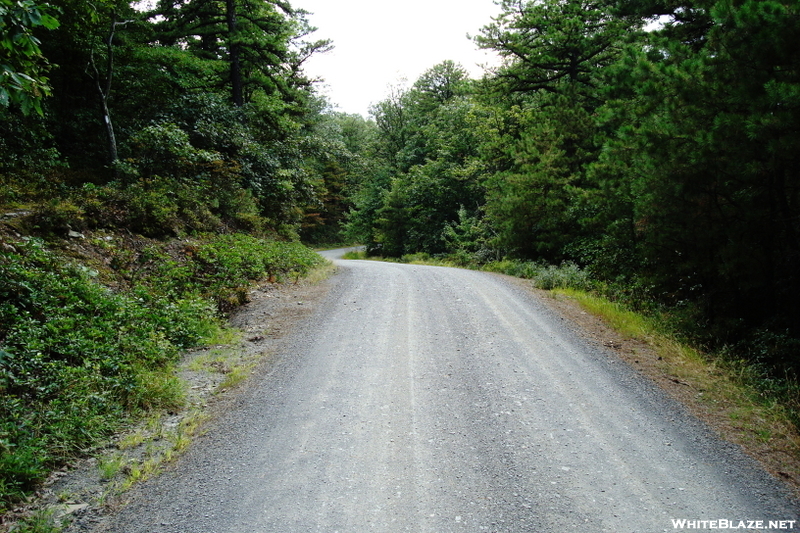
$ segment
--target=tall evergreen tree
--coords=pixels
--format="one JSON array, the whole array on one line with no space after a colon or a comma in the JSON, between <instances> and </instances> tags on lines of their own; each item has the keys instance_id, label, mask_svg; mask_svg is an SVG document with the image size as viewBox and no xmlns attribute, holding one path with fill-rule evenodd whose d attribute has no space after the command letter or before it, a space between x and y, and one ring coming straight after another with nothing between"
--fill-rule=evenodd
<instances>
[{"instance_id":1,"label":"tall evergreen tree","mask_svg":"<svg viewBox=\"0 0 800 533\"><path fill-rule=\"evenodd\" d=\"M597 158L606 132L598 127L597 112L605 102L609 70L619 59L627 41L636 37L641 21L614 16L612 3L606 1L568 0L548 0L542 1L504 0L502 13L476 40L480 46L497 51L505 61L485 84L486 92L505 107L506 121L513 124L514 133L492 141L497 170L486 178L488 201L485 211L498 232L498 247L521 257L559 261L565 259L589 259L588 249L597 247L598 212L608 209L605 196L596 193L600 185L591 179L588 168Z\"/></svg>"},{"instance_id":2,"label":"tall evergreen tree","mask_svg":"<svg viewBox=\"0 0 800 533\"><path fill-rule=\"evenodd\" d=\"M304 76L301 69L303 62L313 53L326 50L331 46L328 41L303 42L304 38L315 30L308 25L305 11L292 8L288 2L261 0L184 0L176 2L161 0L153 14L160 20L157 24L158 40L165 45L179 45L195 53L201 58L220 62L217 84L228 89L232 101L237 107L252 100L257 93L286 103L290 107L304 101L303 93L309 90L311 81Z\"/></svg>"},{"instance_id":3,"label":"tall evergreen tree","mask_svg":"<svg viewBox=\"0 0 800 533\"><path fill-rule=\"evenodd\" d=\"M626 147L616 154L628 162L636 199L638 226L650 277L672 301L689 302L696 313L693 321L706 324L718 341L734 342L756 326L788 336L798 336L799 313L798 302L800 186L797 131L800 57L794 44L800 36L796 2L738 2L722 1L687 4L686 11L694 14L692 20L666 19L664 28L652 35L650 46L632 57L628 64L638 118L619 134ZM680 31L682 25L688 25L692 32Z\"/></svg>"}]
</instances>

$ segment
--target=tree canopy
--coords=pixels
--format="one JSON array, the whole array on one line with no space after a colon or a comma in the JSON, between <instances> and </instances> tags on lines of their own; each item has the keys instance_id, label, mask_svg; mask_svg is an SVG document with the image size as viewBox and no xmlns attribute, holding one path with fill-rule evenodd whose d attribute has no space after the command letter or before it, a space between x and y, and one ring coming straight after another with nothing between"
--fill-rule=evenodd
<instances>
[{"instance_id":1,"label":"tree canopy","mask_svg":"<svg viewBox=\"0 0 800 533\"><path fill-rule=\"evenodd\" d=\"M52 204L47 218L51 227L125 224L139 233L179 233L247 228L316 240L351 239L386 257L421 252L480 262L503 258L578 265L611 293L655 306L683 322L690 333L712 346L739 346L767 367L800 366L800 137L800 4L783 0L501 0L501 14L487 22L474 44L497 53L502 62L478 81L452 60L434 65L409 85L396 85L367 118L332 112L302 68L309 56L329 50L331 43L314 38L306 13L282 0L162 0L145 13L126 0L61 0L57 6L33 0L0 0L0 115L0 176L7 185L5 201L24 197L31 183L41 184Z\"/></svg>"},{"instance_id":2,"label":"tree canopy","mask_svg":"<svg viewBox=\"0 0 800 533\"><path fill-rule=\"evenodd\" d=\"M40 41L34 34L34 29L41 28L51 30L58 27L58 20L54 17L55 11L49 5L35 2L31 0L1 0L0 5L0 105L7 107L12 104L18 105L25 114L35 110L41 114L41 98L52 94L46 75L49 65L47 59L41 52Z\"/></svg>"},{"instance_id":3,"label":"tree canopy","mask_svg":"<svg viewBox=\"0 0 800 533\"><path fill-rule=\"evenodd\" d=\"M356 193L348 228L373 251L395 256L417 252L468 256L473 262L505 257L554 263L570 261L586 269L613 292L664 307L704 343L740 347L766 366L800 366L800 178L798 124L800 5L790 0L740 1L502 0L502 11L475 39L478 46L498 52L503 62L480 81L459 79L452 64L439 65L373 108L379 131L375 146L377 171Z\"/></svg>"}]
</instances>

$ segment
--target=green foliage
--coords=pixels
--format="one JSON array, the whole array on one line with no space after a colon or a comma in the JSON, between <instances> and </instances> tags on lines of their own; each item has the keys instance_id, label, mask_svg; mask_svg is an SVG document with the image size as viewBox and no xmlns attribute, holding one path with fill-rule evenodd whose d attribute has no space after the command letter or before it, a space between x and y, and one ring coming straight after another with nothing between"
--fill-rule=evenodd
<instances>
[{"instance_id":1,"label":"green foliage","mask_svg":"<svg viewBox=\"0 0 800 533\"><path fill-rule=\"evenodd\" d=\"M458 263L465 266L471 263L482 264L498 258L493 243L495 237L493 229L486 219L482 218L479 213L473 216L462 206L458 212L458 223L452 222L443 229L442 237L445 242L449 256Z\"/></svg>"},{"instance_id":2,"label":"green foliage","mask_svg":"<svg viewBox=\"0 0 800 533\"><path fill-rule=\"evenodd\" d=\"M41 27L52 30L58 27L59 23L54 16L54 10L46 4L37 3L33 0L0 0L0 105L7 107L11 104L19 105L23 113L27 115L32 111L42 115L41 99L52 92L45 74L49 64L40 50L40 41L34 35L34 29Z\"/></svg>"},{"instance_id":3,"label":"green foliage","mask_svg":"<svg viewBox=\"0 0 800 533\"><path fill-rule=\"evenodd\" d=\"M423 74L410 90L397 92L373 108L379 130L374 147L379 167L373 179L366 183L354 194L354 208L349 217L348 230L350 236L365 244L370 253L396 257L417 251L433 254L443 253L446 249L443 233L449 224L458 220L458 211L461 206L479 206L483 201L483 190L478 181L480 165L473 164L479 142L478 130L473 128L476 118L476 105L469 95L471 86L464 69L450 61L445 61Z\"/></svg>"},{"instance_id":4,"label":"green foliage","mask_svg":"<svg viewBox=\"0 0 800 533\"><path fill-rule=\"evenodd\" d=\"M33 512L31 516L23 519L14 525L12 530L16 533L61 533L68 524L68 520L63 516L59 516L57 509L42 509Z\"/></svg>"},{"instance_id":5,"label":"green foliage","mask_svg":"<svg viewBox=\"0 0 800 533\"><path fill-rule=\"evenodd\" d=\"M547 92L556 94L570 91L575 100L590 108L596 107L598 84L603 68L614 63L624 36L635 29L627 20L608 16L611 2L576 0L543 0L534 2L526 0L503 0L500 4L503 11L496 21L486 26L476 40L481 47L495 50L506 60L491 81L502 92Z\"/></svg>"},{"instance_id":6,"label":"green foliage","mask_svg":"<svg viewBox=\"0 0 800 533\"><path fill-rule=\"evenodd\" d=\"M112 241L102 241L117 273L117 285L126 290L112 291L97 281L110 275L76 264L68 264L47 250L42 241L31 239L13 244L14 252L0 251L0 455L0 506L28 494L53 466L98 444L128 419L146 410L179 408L184 398L183 386L171 370L181 351L200 344L217 335L219 311L227 312L247 301L252 284L261 280L302 275L324 260L316 253L296 242L272 242L241 234L230 234L166 245L154 241L137 252L127 254Z\"/></svg>"},{"instance_id":7,"label":"green foliage","mask_svg":"<svg viewBox=\"0 0 800 533\"><path fill-rule=\"evenodd\" d=\"M0 477L4 484L3 500L29 491L55 463L93 445L120 424L129 413L156 406L170 406L180 402L182 392L165 372L177 357L179 348L198 343L209 326L208 310L155 299L147 301L111 292L94 281L91 271L75 266L64 266L35 239L25 244L16 244L19 254L0 252L0 354L0 441L5 449L0 460Z\"/></svg>"},{"instance_id":8,"label":"green foliage","mask_svg":"<svg viewBox=\"0 0 800 533\"><path fill-rule=\"evenodd\" d=\"M703 325L693 330L703 342L718 346L744 339L750 330L790 331L790 336L799 337L798 279L800 251L797 245L797 190L797 152L787 148L797 142L798 105L794 94L800 83L796 48L788 44L800 34L793 2L711 2L703 24L676 19L650 36L647 46L631 50L620 66L616 86L618 98L608 111L627 119L614 124L618 132L597 175L603 179L623 180L630 192L632 249L639 255L638 274L653 284L661 301L680 307L690 323ZM797 358L776 350L771 365L797 364ZM694 35L686 40L682 27Z\"/></svg>"},{"instance_id":9,"label":"green foliage","mask_svg":"<svg viewBox=\"0 0 800 533\"><path fill-rule=\"evenodd\" d=\"M155 26L160 42L181 47L204 59L212 59L221 64L217 73L221 83L229 84L231 101L238 107L260 95L269 98L282 109L302 101L308 82L303 76L299 66L312 53L329 49L328 41L304 42L304 38L313 31L306 20L304 11L292 9L287 3L260 0L239 0L226 2L199 1L187 2L159 2L151 16L159 18Z\"/></svg>"},{"instance_id":10,"label":"green foliage","mask_svg":"<svg viewBox=\"0 0 800 533\"><path fill-rule=\"evenodd\" d=\"M122 180L98 186L88 182L79 187L67 187L51 192L50 199L39 206L30 224L39 230L59 235L65 234L68 228L73 230L124 227L138 234L155 237L232 229L260 232L266 229L266 221L251 190L241 185L244 178L240 163L225 159L221 153L197 148L192 144L188 133L172 122L161 122L145 127L133 136L125 159L118 161L116 168Z\"/></svg>"},{"instance_id":11,"label":"green foliage","mask_svg":"<svg viewBox=\"0 0 800 533\"><path fill-rule=\"evenodd\" d=\"M563 289L571 289L585 291L593 289L594 285L587 272L575 264L567 261L558 266L539 263L510 260L504 260L487 263L482 269L489 271L501 273L527 279L531 279L536 287L544 290Z\"/></svg>"},{"instance_id":12,"label":"green foliage","mask_svg":"<svg viewBox=\"0 0 800 533\"><path fill-rule=\"evenodd\" d=\"M314 182L316 202L306 206L301 232L301 236L305 243L330 243L342 241L343 222L353 206L355 193L363 183L369 181L375 165L371 157L376 129L375 123L360 116L340 113L325 113L314 127L314 132L308 145L314 155L308 166L310 172L318 178Z\"/></svg>"},{"instance_id":13,"label":"green foliage","mask_svg":"<svg viewBox=\"0 0 800 533\"><path fill-rule=\"evenodd\" d=\"M582 201L591 185L583 171L593 156L593 134L595 126L590 114L567 95L541 95L530 101L526 109L514 106L508 112L518 131L512 141L503 137L489 141L496 146L494 156L501 160L504 169L486 177L487 198L486 214L498 232L497 245L518 257L535 257L554 262L562 261L567 256L565 246L586 233L582 225Z\"/></svg>"},{"instance_id":14,"label":"green foliage","mask_svg":"<svg viewBox=\"0 0 800 533\"><path fill-rule=\"evenodd\" d=\"M243 188L259 202L258 212L275 227L286 223L296 228L302 220L302 207L318 202L313 182L314 176L305 158L312 152L315 140L313 134L299 132L299 124L272 124L264 117L264 110L255 104L236 108L219 95L184 96L163 111L161 119L138 133L122 151L130 155L131 170L142 176L161 176L183 179L189 187L203 189L210 201L219 201L221 210L225 208L225 202L233 200ZM283 131L284 127L292 132Z\"/></svg>"},{"instance_id":15,"label":"green foliage","mask_svg":"<svg viewBox=\"0 0 800 533\"><path fill-rule=\"evenodd\" d=\"M37 115L26 116L0 107L0 179L6 181L0 189L0 202L15 201L15 196L4 197L11 187L15 186L35 195L35 186L41 186L45 180L44 176L59 166L59 154L52 141L52 135L48 131L44 120Z\"/></svg>"},{"instance_id":16,"label":"green foliage","mask_svg":"<svg viewBox=\"0 0 800 533\"><path fill-rule=\"evenodd\" d=\"M225 191L226 182L236 181L236 175L223 163L207 165L197 183L157 176L131 180L125 184L117 182L102 186L86 185L80 188L60 192L58 196L38 206L26 222L30 229L50 235L64 236L71 230L77 231L104 228L125 228L138 234L150 237L176 236L203 232L235 229L259 232L265 228L265 221L258 213L257 203L249 191L232 185ZM212 189L212 179L217 179L219 189Z\"/></svg>"},{"instance_id":17,"label":"green foliage","mask_svg":"<svg viewBox=\"0 0 800 533\"><path fill-rule=\"evenodd\" d=\"M154 295L166 294L181 298L195 294L214 303L221 312L227 312L247 302L250 288L254 282L266 279L275 280L292 275L301 276L323 261L319 255L297 242L268 241L243 234L230 234L217 236L187 244L178 257L172 257L157 249L146 250L138 260L140 265L139 274L142 281Z\"/></svg>"},{"instance_id":18,"label":"green foliage","mask_svg":"<svg viewBox=\"0 0 800 533\"><path fill-rule=\"evenodd\" d=\"M239 16L238 29L227 28L226 6L210 2L192 2L190 6L158 6L152 13L139 13L130 2L65 0L58 29L35 34L41 41L41 56L60 66L52 71L53 98L48 99L39 131L16 126L24 119L16 106L3 110L0 132L0 163L22 179L37 171L36 180L55 182L43 163L68 166L81 181L70 185L121 183L130 190L115 202L130 204L112 209L115 215L133 206L132 222L143 221L134 231L154 235L221 229L235 219L237 228L265 229L266 222L289 235L298 230L306 207L317 205L312 127L322 108L300 66L311 54L327 49L326 41L308 42L311 31L302 12L283 2L229 2ZM240 48L243 102L231 102L229 51L232 43ZM224 204L250 201L246 211L234 211ZM103 108L105 119L98 120L97 107ZM138 215L153 214L148 221Z\"/></svg>"}]
</instances>

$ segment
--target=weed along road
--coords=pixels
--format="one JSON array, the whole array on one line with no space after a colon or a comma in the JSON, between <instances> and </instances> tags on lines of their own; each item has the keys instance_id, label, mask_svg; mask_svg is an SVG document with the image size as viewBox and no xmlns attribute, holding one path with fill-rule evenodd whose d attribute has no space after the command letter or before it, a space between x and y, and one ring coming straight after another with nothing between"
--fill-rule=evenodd
<instances>
[{"instance_id":1,"label":"weed along road","mask_svg":"<svg viewBox=\"0 0 800 533\"><path fill-rule=\"evenodd\" d=\"M270 368L169 471L133 489L129 504L97 525L98 530L122 533L477 532L589 532L646 533L725 525L744 531L748 522L762 521L764 531L781 520L786 529L800 529L798 510L785 489L733 446L720 441L674 402L603 348L583 340L534 295L501 276L465 270L361 261L339 261L329 294L283 349Z\"/></svg>"}]
</instances>

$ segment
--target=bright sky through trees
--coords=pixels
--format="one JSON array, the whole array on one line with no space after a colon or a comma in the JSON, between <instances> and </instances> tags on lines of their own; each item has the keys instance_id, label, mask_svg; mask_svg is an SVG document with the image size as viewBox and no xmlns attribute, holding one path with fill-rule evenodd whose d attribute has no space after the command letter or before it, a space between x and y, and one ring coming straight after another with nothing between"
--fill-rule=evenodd
<instances>
[{"instance_id":1,"label":"bright sky through trees","mask_svg":"<svg viewBox=\"0 0 800 533\"><path fill-rule=\"evenodd\" d=\"M310 12L309 20L318 30L314 37L333 39L334 50L311 58L306 65L307 73L325 79L322 91L340 111L367 115L369 106L385 98L389 87L405 77L411 84L426 70L447 59L463 64L472 77L480 77L483 71L480 65L490 63L493 57L478 49L467 35L473 36L500 11L492 0L406 0L402 2L390 2L378 0L295 0L292 5Z\"/></svg>"}]
</instances>

